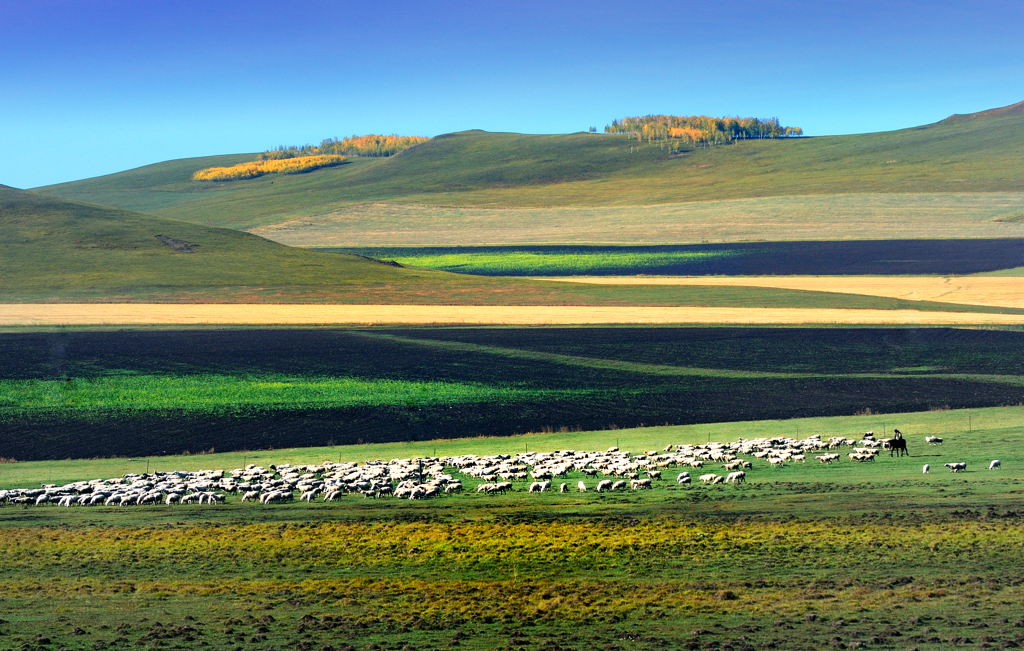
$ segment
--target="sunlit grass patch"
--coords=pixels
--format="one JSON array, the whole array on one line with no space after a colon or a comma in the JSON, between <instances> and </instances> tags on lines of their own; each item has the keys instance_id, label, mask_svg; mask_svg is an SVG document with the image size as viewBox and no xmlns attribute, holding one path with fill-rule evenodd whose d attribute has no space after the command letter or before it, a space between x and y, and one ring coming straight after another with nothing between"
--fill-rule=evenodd
<instances>
[{"instance_id":1,"label":"sunlit grass patch","mask_svg":"<svg viewBox=\"0 0 1024 651\"><path fill-rule=\"evenodd\" d=\"M392 405L435 405L483 401L504 401L535 397L550 397L576 395L587 392L582 390L546 390L463 382L312 376L263 376L208 374L181 375L118 374L85 378L45 380L41 379L0 379L0 418L36 410L73 410L134 411L161 409L172 409L190 412L245 409L250 407L297 408Z\"/></svg>"},{"instance_id":2,"label":"sunlit grass patch","mask_svg":"<svg viewBox=\"0 0 1024 651\"><path fill-rule=\"evenodd\" d=\"M731 251L671 251L667 252L615 251L533 251L510 249L505 251L481 252L402 254L393 258L400 264L460 273L487 275L504 275L585 274L616 269L631 273L642 273L667 266L698 262L712 258L734 255Z\"/></svg>"}]
</instances>

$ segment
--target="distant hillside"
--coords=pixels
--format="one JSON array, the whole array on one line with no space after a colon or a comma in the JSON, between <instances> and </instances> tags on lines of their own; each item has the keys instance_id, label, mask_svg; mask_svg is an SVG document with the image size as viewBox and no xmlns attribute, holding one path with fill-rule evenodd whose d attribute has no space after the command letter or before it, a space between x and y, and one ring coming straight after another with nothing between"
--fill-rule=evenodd
<instances>
[{"instance_id":1,"label":"distant hillside","mask_svg":"<svg viewBox=\"0 0 1024 651\"><path fill-rule=\"evenodd\" d=\"M656 205L747 198L868 193L942 193L1017 192L1024 186L1024 113L1015 105L903 130L859 135L773 140L748 140L711 148L698 148L674 155L658 144L638 143L626 136L601 134L531 135L469 131L440 136L390 158L368 160L291 177L262 178L247 181L243 187L199 187L188 178L196 169L246 160L250 155L171 161L98 178L39 188L44 193L156 213L205 224L244 229L268 226L292 218L321 215L358 204L392 203L453 207L530 208Z\"/></svg>"},{"instance_id":2,"label":"distant hillside","mask_svg":"<svg viewBox=\"0 0 1024 651\"><path fill-rule=\"evenodd\" d=\"M978 119L984 119L1003 116L1014 115L1024 115L1024 101L1010 105L973 113L965 114L953 114L939 123L946 124Z\"/></svg>"},{"instance_id":3,"label":"distant hillside","mask_svg":"<svg viewBox=\"0 0 1024 651\"><path fill-rule=\"evenodd\" d=\"M825 292L749 287L614 287L574 285L513 278L488 278L421 269L398 267L358 255L318 252L287 247L254 235L60 199L0 185L0 302L338 303L463 304L490 305L687 305L755 307L839 307L1007 312L1002 308L986 308Z\"/></svg>"},{"instance_id":4,"label":"distant hillside","mask_svg":"<svg viewBox=\"0 0 1024 651\"><path fill-rule=\"evenodd\" d=\"M304 292L312 297L326 293L369 289L394 284L420 284L429 272L411 272L357 256L320 253L291 248L248 234L49 197L0 185L0 301L106 297L119 298L147 297L158 299L186 300L191 293L208 301L219 294L226 299L250 293L256 298Z\"/></svg>"}]
</instances>

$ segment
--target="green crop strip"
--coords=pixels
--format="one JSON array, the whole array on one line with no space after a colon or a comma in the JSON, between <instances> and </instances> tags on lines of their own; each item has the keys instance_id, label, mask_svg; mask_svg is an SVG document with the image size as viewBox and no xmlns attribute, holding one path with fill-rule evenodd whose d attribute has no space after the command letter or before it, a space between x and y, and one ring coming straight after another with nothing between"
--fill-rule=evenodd
<instances>
[{"instance_id":1,"label":"green crop strip","mask_svg":"<svg viewBox=\"0 0 1024 651\"><path fill-rule=\"evenodd\" d=\"M736 255L728 251L704 252L617 252L571 253L539 252L510 250L505 252L483 253L417 254L396 256L395 261L405 265L469 274L504 275L586 274L612 269L641 273L646 269L691 262L695 263L712 258Z\"/></svg>"},{"instance_id":2,"label":"green crop strip","mask_svg":"<svg viewBox=\"0 0 1024 651\"><path fill-rule=\"evenodd\" d=\"M166 409L200 412L251 407L286 408L306 408L375 405L431 405L491 401L516 401L526 398L578 396L587 392L580 390L531 389L458 382L382 379L366 380L348 377L234 376L211 374L183 375L113 375L71 380L0 380L0 417L37 410L79 410L128 411Z\"/></svg>"}]
</instances>

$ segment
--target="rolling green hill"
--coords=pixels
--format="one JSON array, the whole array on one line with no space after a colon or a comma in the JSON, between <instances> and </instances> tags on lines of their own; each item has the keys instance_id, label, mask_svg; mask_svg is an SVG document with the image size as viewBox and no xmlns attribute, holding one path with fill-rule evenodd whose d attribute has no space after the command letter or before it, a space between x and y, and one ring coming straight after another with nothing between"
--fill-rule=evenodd
<instances>
[{"instance_id":1,"label":"rolling green hill","mask_svg":"<svg viewBox=\"0 0 1024 651\"><path fill-rule=\"evenodd\" d=\"M289 248L249 234L54 198L0 185L0 293L6 300L35 296L109 296L205 290L226 287L251 288L254 293L276 287L315 287L325 284L381 284L409 275L412 282L421 276L356 256L336 256Z\"/></svg>"},{"instance_id":2,"label":"rolling green hill","mask_svg":"<svg viewBox=\"0 0 1024 651\"><path fill-rule=\"evenodd\" d=\"M56 198L0 185L0 302L77 302L355 303L554 305L688 305L752 307L836 307L1007 312L1013 310L834 293L742 287L585 286L520 279L471 276L424 269L396 267L358 255L318 252L284 246L255 235Z\"/></svg>"},{"instance_id":3,"label":"rolling green hill","mask_svg":"<svg viewBox=\"0 0 1024 651\"><path fill-rule=\"evenodd\" d=\"M427 207L522 208L588 207L593 210L727 200L811 196L907 194L914 206L927 204L931 193L999 193L1001 200L1024 187L1024 107L1024 103L974 114L953 116L935 124L883 133L774 140L754 140L671 155L656 144L639 144L623 136L599 134L533 135L468 131L440 136L388 159L356 159L353 164L294 176L276 176L221 184L193 182L188 177L196 169L252 158L248 154L169 161L107 176L40 188L41 192L219 226L242 229L266 227L297 218L328 215L363 205L388 204L414 205L414 213ZM996 224L983 235L1018 234L1020 223L999 221L1000 210L988 210L986 220ZM364 222L346 220L355 244L369 242L358 237ZM697 232L693 239L728 239ZM1016 214L1016 203L1003 212ZM500 210L489 218L501 220Z\"/></svg>"}]
</instances>

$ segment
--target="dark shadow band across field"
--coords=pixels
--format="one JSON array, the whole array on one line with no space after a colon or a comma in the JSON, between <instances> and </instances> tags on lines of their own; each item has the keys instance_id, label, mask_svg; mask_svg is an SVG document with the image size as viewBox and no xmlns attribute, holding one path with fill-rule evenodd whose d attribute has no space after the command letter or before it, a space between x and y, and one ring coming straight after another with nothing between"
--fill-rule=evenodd
<instances>
[{"instance_id":1,"label":"dark shadow band across field","mask_svg":"<svg viewBox=\"0 0 1024 651\"><path fill-rule=\"evenodd\" d=\"M677 275L864 275L921 274L961 275L1015 268L1024 264L1024 238L980 239L926 239L847 241L749 242L710 244L632 246L584 246L580 245L437 247L381 247L321 248L316 250L365 255L373 258L395 260L404 264L467 274L507 276L618 275L642 274Z\"/></svg>"},{"instance_id":2,"label":"dark shadow band across field","mask_svg":"<svg viewBox=\"0 0 1024 651\"><path fill-rule=\"evenodd\" d=\"M956 329L702 328L443 328L355 330L325 329L257 330L62 331L0 334L0 352L8 362L0 372L0 457L27 459L151 454L515 434L529 431L591 429L946 408L1010 405L1024 402L1024 332Z\"/></svg>"}]
</instances>

